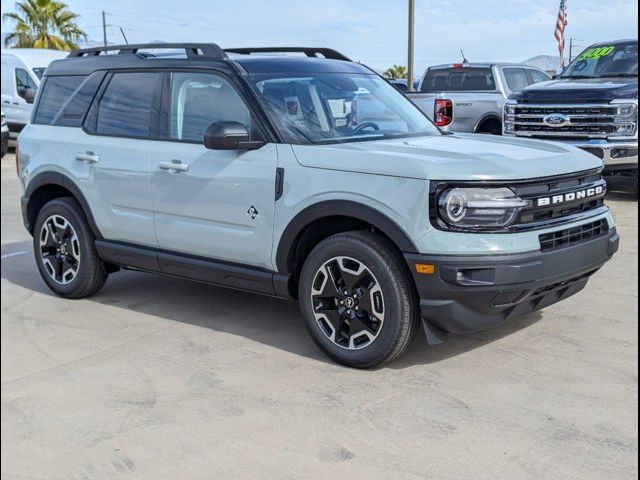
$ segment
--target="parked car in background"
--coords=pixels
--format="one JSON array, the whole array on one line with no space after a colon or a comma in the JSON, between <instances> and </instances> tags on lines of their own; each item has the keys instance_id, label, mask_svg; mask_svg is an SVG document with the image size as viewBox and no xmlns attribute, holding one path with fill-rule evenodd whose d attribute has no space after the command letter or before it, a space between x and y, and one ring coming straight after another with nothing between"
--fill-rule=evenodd
<instances>
[{"instance_id":1,"label":"parked car in background","mask_svg":"<svg viewBox=\"0 0 640 480\"><path fill-rule=\"evenodd\" d=\"M41 49L16 49L2 49L1 54L1 94L2 108L5 112L7 124L12 138L16 138L18 134L30 120L33 102L45 70L53 60L64 58L69 53L64 51Z\"/></svg>"},{"instance_id":2,"label":"parked car in background","mask_svg":"<svg viewBox=\"0 0 640 480\"><path fill-rule=\"evenodd\" d=\"M502 112L505 101L513 93L535 83L547 81L552 79L546 72L540 69L519 64L493 63L466 63L447 64L430 67L426 70L417 93L407 93L408 97L442 129L451 132L484 133L500 135L502 131Z\"/></svg>"},{"instance_id":3,"label":"parked car in background","mask_svg":"<svg viewBox=\"0 0 640 480\"><path fill-rule=\"evenodd\" d=\"M636 192L638 184L638 39L598 43L589 47L576 58L556 79L526 88L510 97L506 104L504 118L505 134L523 137L556 140L581 148L603 159L607 173L629 175L635 179Z\"/></svg>"},{"instance_id":4,"label":"parked car in background","mask_svg":"<svg viewBox=\"0 0 640 480\"><path fill-rule=\"evenodd\" d=\"M3 158L6 153L8 148L9 132L4 111L2 109L1 116L1 121L0 125L1 131L1 144L0 148L1 156Z\"/></svg>"},{"instance_id":5,"label":"parked car in background","mask_svg":"<svg viewBox=\"0 0 640 480\"><path fill-rule=\"evenodd\" d=\"M407 92L408 84L408 83L407 79L388 79L389 83L390 83L397 89L402 92ZM420 81L414 81L413 88L414 91L418 90Z\"/></svg>"}]
</instances>

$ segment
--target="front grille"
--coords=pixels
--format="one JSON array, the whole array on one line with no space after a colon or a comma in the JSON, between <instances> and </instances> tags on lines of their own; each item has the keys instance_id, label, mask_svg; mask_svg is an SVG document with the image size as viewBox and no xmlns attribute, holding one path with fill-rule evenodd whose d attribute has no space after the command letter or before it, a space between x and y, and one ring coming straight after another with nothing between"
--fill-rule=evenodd
<instances>
[{"instance_id":1,"label":"front grille","mask_svg":"<svg viewBox=\"0 0 640 480\"><path fill-rule=\"evenodd\" d=\"M522 210L514 226L515 229L539 228L545 225L571 219L576 216L600 209L604 209L604 198L606 191L606 182L602 177L601 170L578 173L574 175L547 178L542 180L515 185L513 189L520 198L530 201L530 207ZM592 195L578 196L577 192L595 193ZM541 199L549 200L548 205ZM555 201L562 196L562 201Z\"/></svg>"},{"instance_id":2,"label":"front grille","mask_svg":"<svg viewBox=\"0 0 640 480\"><path fill-rule=\"evenodd\" d=\"M542 252L552 251L571 246L608 234L609 230L607 219L600 219L600 220L572 228L549 233L540 235L539 238Z\"/></svg>"},{"instance_id":3,"label":"front grille","mask_svg":"<svg viewBox=\"0 0 640 480\"><path fill-rule=\"evenodd\" d=\"M505 122L510 124L513 133L520 136L564 138L605 138L613 135L628 134L633 135L637 121L637 116L619 116L619 106L604 104L586 104L576 105L542 104L519 104L514 106L514 113L505 117ZM560 115L566 117L566 122L554 125L548 123L549 116Z\"/></svg>"}]
</instances>

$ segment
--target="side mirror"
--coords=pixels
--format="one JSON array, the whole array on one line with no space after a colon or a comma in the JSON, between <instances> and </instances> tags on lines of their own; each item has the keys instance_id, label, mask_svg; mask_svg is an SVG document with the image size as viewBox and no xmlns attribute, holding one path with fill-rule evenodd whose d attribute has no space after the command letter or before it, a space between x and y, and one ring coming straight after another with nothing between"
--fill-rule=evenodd
<instances>
[{"instance_id":1,"label":"side mirror","mask_svg":"<svg viewBox=\"0 0 640 480\"><path fill-rule=\"evenodd\" d=\"M265 144L259 141L251 141L249 133L247 129L242 123L230 121L223 121L211 124L204 133L204 145L207 149L222 150L239 150L258 149Z\"/></svg>"},{"instance_id":2,"label":"side mirror","mask_svg":"<svg viewBox=\"0 0 640 480\"><path fill-rule=\"evenodd\" d=\"M33 104L36 96L36 92L37 91L32 88L27 88L24 93L24 98L27 104Z\"/></svg>"}]
</instances>

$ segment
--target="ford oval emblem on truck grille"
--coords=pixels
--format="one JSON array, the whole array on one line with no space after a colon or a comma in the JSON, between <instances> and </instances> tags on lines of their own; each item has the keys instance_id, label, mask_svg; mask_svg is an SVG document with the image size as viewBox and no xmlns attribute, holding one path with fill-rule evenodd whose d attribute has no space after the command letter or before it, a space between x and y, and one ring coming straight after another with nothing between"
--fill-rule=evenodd
<instances>
[{"instance_id":1,"label":"ford oval emblem on truck grille","mask_svg":"<svg viewBox=\"0 0 640 480\"><path fill-rule=\"evenodd\" d=\"M562 114L558 114L556 113L548 115L543 118L543 123L548 126L553 127L561 127L569 125L571 123L569 118Z\"/></svg>"}]
</instances>

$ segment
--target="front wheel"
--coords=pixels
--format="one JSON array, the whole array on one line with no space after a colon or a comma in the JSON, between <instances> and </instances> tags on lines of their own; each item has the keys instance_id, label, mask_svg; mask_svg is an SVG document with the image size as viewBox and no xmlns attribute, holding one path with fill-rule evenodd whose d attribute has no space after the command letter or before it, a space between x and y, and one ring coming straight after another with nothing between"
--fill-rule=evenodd
<instances>
[{"instance_id":1,"label":"front wheel","mask_svg":"<svg viewBox=\"0 0 640 480\"><path fill-rule=\"evenodd\" d=\"M300 278L299 295L300 303L307 327L314 341L325 354L338 363L357 368L370 368L394 359L404 351L417 330L418 318L415 293L409 277L402 265L402 258L383 236L369 232L348 232L327 238L314 248L304 264Z\"/></svg>"},{"instance_id":2,"label":"front wheel","mask_svg":"<svg viewBox=\"0 0 640 480\"><path fill-rule=\"evenodd\" d=\"M107 272L104 265L98 256L94 244L95 239L86 219L83 210L75 199L68 197L51 200L40 210L35 223L33 245L36 262L40 273L45 282L55 294L68 298L82 298L96 293L104 284L107 278Z\"/></svg>"}]
</instances>

